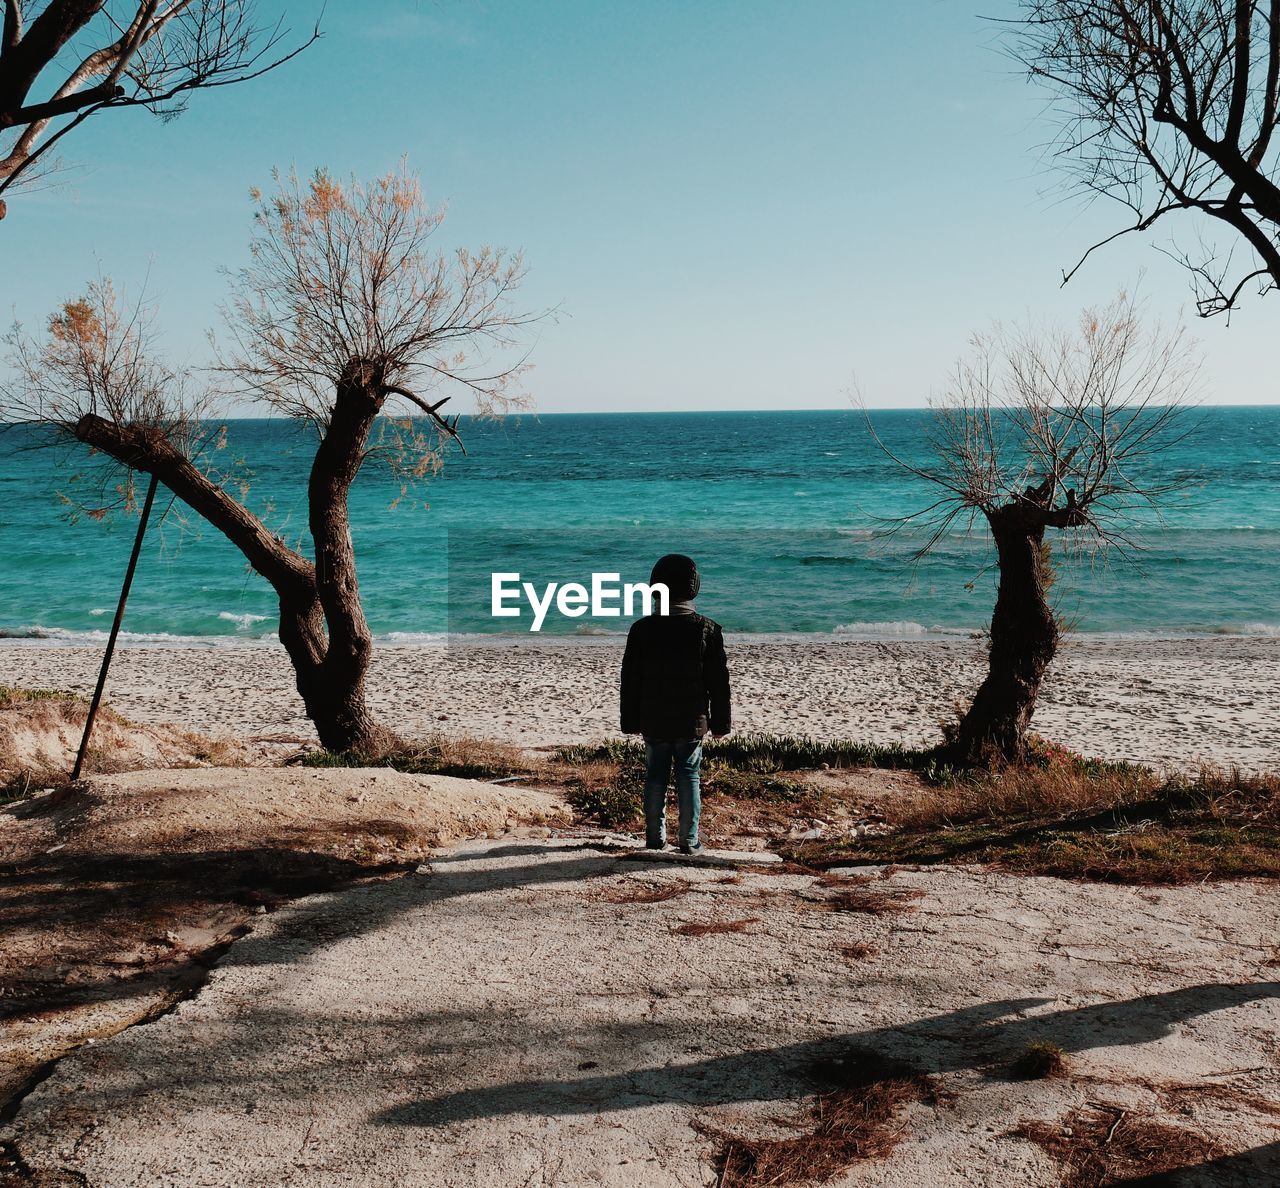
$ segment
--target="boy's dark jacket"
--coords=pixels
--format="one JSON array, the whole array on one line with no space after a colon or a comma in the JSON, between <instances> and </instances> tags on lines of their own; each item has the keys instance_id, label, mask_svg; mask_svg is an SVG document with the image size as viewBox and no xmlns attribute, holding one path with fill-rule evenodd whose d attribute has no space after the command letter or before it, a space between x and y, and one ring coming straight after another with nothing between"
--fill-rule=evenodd
<instances>
[{"instance_id":1,"label":"boy's dark jacket","mask_svg":"<svg viewBox=\"0 0 1280 1188\"><path fill-rule=\"evenodd\" d=\"M684 740L703 737L709 729L716 734L728 733L731 725L730 684L722 631L716 622L677 605L669 616L649 615L635 622L629 632L621 673L621 731L662 740Z\"/></svg>"}]
</instances>

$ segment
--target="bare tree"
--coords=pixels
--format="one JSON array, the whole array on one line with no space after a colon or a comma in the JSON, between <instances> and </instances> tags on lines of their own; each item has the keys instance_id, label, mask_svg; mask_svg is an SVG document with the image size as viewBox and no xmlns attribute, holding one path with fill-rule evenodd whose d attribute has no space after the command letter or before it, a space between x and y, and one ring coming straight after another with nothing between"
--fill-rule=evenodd
<instances>
[{"instance_id":1,"label":"bare tree","mask_svg":"<svg viewBox=\"0 0 1280 1188\"><path fill-rule=\"evenodd\" d=\"M313 557L287 546L210 469L217 425L190 392L204 392L151 357L146 311L122 317L109 284L98 283L51 318L46 336L36 341L17 328L8 336L16 378L0 419L48 424L130 470L153 474L189 508L224 534L276 591L280 610L279 634L295 668L297 687L325 748L376 753L393 740L367 709L364 684L373 644L360 599L348 509L349 490L366 459L380 450L412 477L435 470L448 443L458 441L459 420L443 413L448 387L468 391L481 415L523 400L518 383L525 364L485 365L486 352L506 353L529 318L512 312L510 302L524 272L521 258L490 249L445 253L428 250L443 215L425 207L416 178L400 170L368 185L342 184L320 172L305 186L290 174L259 207L250 265L235 277L233 301L226 312L232 341L218 368L243 394L314 427L318 438L307 489Z\"/></svg>"},{"instance_id":2,"label":"bare tree","mask_svg":"<svg viewBox=\"0 0 1280 1188\"><path fill-rule=\"evenodd\" d=\"M252 0L45 0L3 0L3 25L0 34L0 194L21 181L32 181L54 145L91 116L106 109L141 106L166 119L180 113L194 91L247 81L280 66L316 40L318 28L291 49L284 48L287 34L281 24L265 25L258 22ZM33 98L33 92L43 89L46 98ZM5 215L5 203L0 196L0 219Z\"/></svg>"},{"instance_id":3,"label":"bare tree","mask_svg":"<svg viewBox=\"0 0 1280 1188\"><path fill-rule=\"evenodd\" d=\"M1255 281L1262 293L1280 285L1280 159L1275 136L1280 117L1280 0L1023 0L1024 18L1016 23L1012 44L1014 55L1056 92L1062 129L1057 154L1085 191L1120 201L1133 217L1128 225L1089 249L1063 280L1069 279L1091 252L1125 234L1146 231L1171 212L1193 211L1230 230L1235 243L1246 246L1248 262L1238 267L1229 252L1173 253L1192 273L1199 313L1206 317L1233 309L1242 291Z\"/></svg>"},{"instance_id":4,"label":"bare tree","mask_svg":"<svg viewBox=\"0 0 1280 1188\"><path fill-rule=\"evenodd\" d=\"M1197 367L1181 331L1167 335L1143 327L1135 301L1123 295L1103 310L1085 312L1076 331L1000 330L975 338L971 356L958 364L944 395L935 402L927 465L915 465L891 453L898 463L942 493L921 515L931 531L920 555L924 555L958 525L971 529L980 519L990 531L1000 574L990 633L989 671L948 745L951 759L963 764L1024 760L1027 732L1045 672L1056 653L1062 628L1047 596L1053 573L1047 530L1062 530L1082 549L1117 549L1126 554L1135 546L1126 533L1132 515L1187 482L1187 474L1160 475L1153 463L1185 435L1181 418L1195 389Z\"/></svg>"}]
</instances>

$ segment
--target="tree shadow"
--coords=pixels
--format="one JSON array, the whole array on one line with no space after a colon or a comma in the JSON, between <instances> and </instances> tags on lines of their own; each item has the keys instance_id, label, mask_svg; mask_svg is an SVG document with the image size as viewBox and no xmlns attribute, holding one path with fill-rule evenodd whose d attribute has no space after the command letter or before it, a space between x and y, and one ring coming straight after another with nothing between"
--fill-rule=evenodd
<instances>
[{"instance_id":1,"label":"tree shadow","mask_svg":"<svg viewBox=\"0 0 1280 1188\"><path fill-rule=\"evenodd\" d=\"M1280 1183L1280 1142L1254 1148L1232 1155L1212 1159L1193 1165L1150 1176L1135 1177L1113 1182L1115 1188L1219 1188L1262 1188Z\"/></svg>"},{"instance_id":2,"label":"tree shadow","mask_svg":"<svg viewBox=\"0 0 1280 1188\"><path fill-rule=\"evenodd\" d=\"M457 863L486 859L517 857L532 857L552 853L560 853L576 851L589 851L602 854L629 854L638 847L623 844L583 840L579 842L561 843L522 842L488 848L476 843L462 843L447 854L431 857L430 864L434 870Z\"/></svg>"},{"instance_id":3,"label":"tree shadow","mask_svg":"<svg viewBox=\"0 0 1280 1188\"><path fill-rule=\"evenodd\" d=\"M709 1106L793 1097L807 1067L854 1049L870 1049L933 1074L969 1070L1014 1055L1031 1040L1050 1037L1067 1052L1143 1044L1169 1036L1176 1026L1194 1017L1267 997L1280 997L1280 981L1251 984L1206 984L1122 1001L1028 1015L1022 1013L1051 999L1023 998L980 1004L909 1023L767 1049L736 1052L687 1063L627 1070L570 1080L544 1079L515 1082L414 1100L375 1115L374 1121L387 1126L434 1126L511 1114L554 1115L589 1113L663 1103Z\"/></svg>"},{"instance_id":4,"label":"tree shadow","mask_svg":"<svg viewBox=\"0 0 1280 1188\"><path fill-rule=\"evenodd\" d=\"M40 934L38 954L26 954L1 981L0 1020L112 1001L174 985L187 986L198 983L223 944L256 909L273 907L291 898L350 885L375 874L403 869L403 864L391 864L379 870L366 863L306 850L263 847L192 852L87 854L61 852L6 868L0 893L0 927L16 946L19 933ZM190 945L180 937L197 932L204 943Z\"/></svg>"},{"instance_id":5,"label":"tree shadow","mask_svg":"<svg viewBox=\"0 0 1280 1188\"><path fill-rule=\"evenodd\" d=\"M327 919L324 928L315 934L304 925L291 931L287 954L273 938L249 935L237 943L222 964L250 965L263 961L275 964L301 960L322 945L341 938L378 930L405 911L420 909L434 903L458 897L595 878L616 872L622 855L595 852L564 859L481 869L464 865L466 859L489 859L490 851L479 850L430 862L430 874L424 878L406 879L392 886L353 887L342 921ZM595 846L551 847L551 852L586 850L597 851Z\"/></svg>"},{"instance_id":6,"label":"tree shadow","mask_svg":"<svg viewBox=\"0 0 1280 1188\"><path fill-rule=\"evenodd\" d=\"M595 846L507 846L491 852L480 849L432 860L430 877L414 880L399 893L378 883L378 893L360 897L357 910L317 927L299 927L286 950L253 934L242 936L227 955L224 941L240 934L258 909L271 910L293 899L322 892L359 892L361 884L416 868L419 860L372 862L283 845L189 851L91 854L65 850L1 869L5 883L0 893L0 931L39 931L55 940L0 981L0 1020L119 1000L160 989L197 986L214 960L235 964L302 959L321 946L384 925L401 912L455 896L599 876L618 860ZM593 852L555 861L478 870L464 864L478 858L531 856L564 850ZM192 926L219 934L195 949L165 939Z\"/></svg>"}]
</instances>

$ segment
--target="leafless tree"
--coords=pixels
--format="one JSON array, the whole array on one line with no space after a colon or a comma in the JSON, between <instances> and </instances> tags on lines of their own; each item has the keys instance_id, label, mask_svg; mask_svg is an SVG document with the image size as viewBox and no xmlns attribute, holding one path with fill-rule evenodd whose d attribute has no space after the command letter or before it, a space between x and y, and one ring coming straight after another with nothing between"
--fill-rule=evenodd
<instances>
[{"instance_id":1,"label":"leafless tree","mask_svg":"<svg viewBox=\"0 0 1280 1188\"><path fill-rule=\"evenodd\" d=\"M364 684L373 644L360 599L348 509L349 489L371 453L380 450L414 476L436 469L446 444L459 441L459 420L442 412L450 388L469 391L480 415L523 401L519 381L526 364L486 365L488 355L507 355L530 317L513 312L511 302L524 271L521 259L495 250L438 252L428 243L443 216L424 205L417 179L402 170L368 184L338 182L322 172L305 185L292 175L278 179L275 193L260 199L250 265L234 278L234 297L226 312L232 340L217 369L234 387L270 408L313 426L318 437L307 490L312 557L288 546L211 471L209 456L216 441L201 389L151 356L146 311L123 317L109 285L101 282L54 315L38 341L17 328L8 336L16 379L0 409L0 419L50 425L129 470L153 474L189 508L225 535L275 590L280 608L279 634L295 668L297 686L323 745L332 750L379 751L393 740L367 709Z\"/></svg>"},{"instance_id":2,"label":"leafless tree","mask_svg":"<svg viewBox=\"0 0 1280 1188\"><path fill-rule=\"evenodd\" d=\"M5 214L4 192L21 181L31 181L48 162L48 153L65 136L99 111L125 107L144 107L165 119L180 113L194 91L230 85L255 78L286 62L319 37L318 28L289 49L284 26L260 23L251 0L47 0L0 0L4 12L0 43L0 219Z\"/></svg>"},{"instance_id":3,"label":"leafless tree","mask_svg":"<svg viewBox=\"0 0 1280 1188\"><path fill-rule=\"evenodd\" d=\"M1000 579L991 625L988 673L949 743L950 757L961 764L1024 760L1028 730L1044 674L1056 653L1062 628L1047 596L1053 573L1047 531L1062 530L1082 549L1133 549L1126 530L1136 510L1154 505L1189 479L1186 473L1161 475L1155 462L1186 435L1183 416L1195 391L1198 366L1183 334L1144 328L1136 301L1123 295L1103 310L1085 312L1075 331L997 330L974 339L971 355L957 365L945 394L935 401L927 464L918 465L892 455L908 471L938 488L940 497L921 513L930 533L920 553L924 555L955 528L985 523L995 546Z\"/></svg>"},{"instance_id":4,"label":"leafless tree","mask_svg":"<svg viewBox=\"0 0 1280 1188\"><path fill-rule=\"evenodd\" d=\"M1172 252L1192 273L1199 313L1209 316L1231 310L1244 290L1255 282L1262 293L1280 285L1280 157L1275 136L1280 117L1280 0L1023 0L1024 17L1014 24L1012 46L1015 56L1056 93L1062 131L1056 153L1085 191L1116 199L1130 210L1131 223L1091 248L1063 280L1070 278L1092 251L1128 233L1144 232L1173 212L1192 211L1208 218L1199 230L1215 225L1230 228L1232 241L1246 248L1248 262L1237 266L1230 251Z\"/></svg>"}]
</instances>

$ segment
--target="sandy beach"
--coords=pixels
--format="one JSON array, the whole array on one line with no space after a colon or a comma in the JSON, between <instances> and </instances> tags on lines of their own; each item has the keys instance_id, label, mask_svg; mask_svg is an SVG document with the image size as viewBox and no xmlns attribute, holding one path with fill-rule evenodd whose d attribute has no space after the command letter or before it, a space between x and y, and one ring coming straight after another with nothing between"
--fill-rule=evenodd
<instances>
[{"instance_id":1,"label":"sandy beach","mask_svg":"<svg viewBox=\"0 0 1280 1188\"><path fill-rule=\"evenodd\" d=\"M1084 753L1185 769L1206 762L1266 771L1280 767L1280 729L1273 709L1280 700L1280 638L1212 638L1156 640L1074 637L1065 642L1053 667L1033 724L1040 733ZM616 689L622 645L610 640L378 648L369 678L370 702L389 725L410 736L444 733L492 738L532 747L597 739L617 733ZM976 688L984 665L981 641L750 641L729 639L737 729L921 745L936 740L938 725ZM213 735L314 737L280 646L179 647L131 646L116 652L107 698L120 713L143 722L175 722ZM95 648L0 645L0 683L91 692L102 653Z\"/></svg>"}]
</instances>

